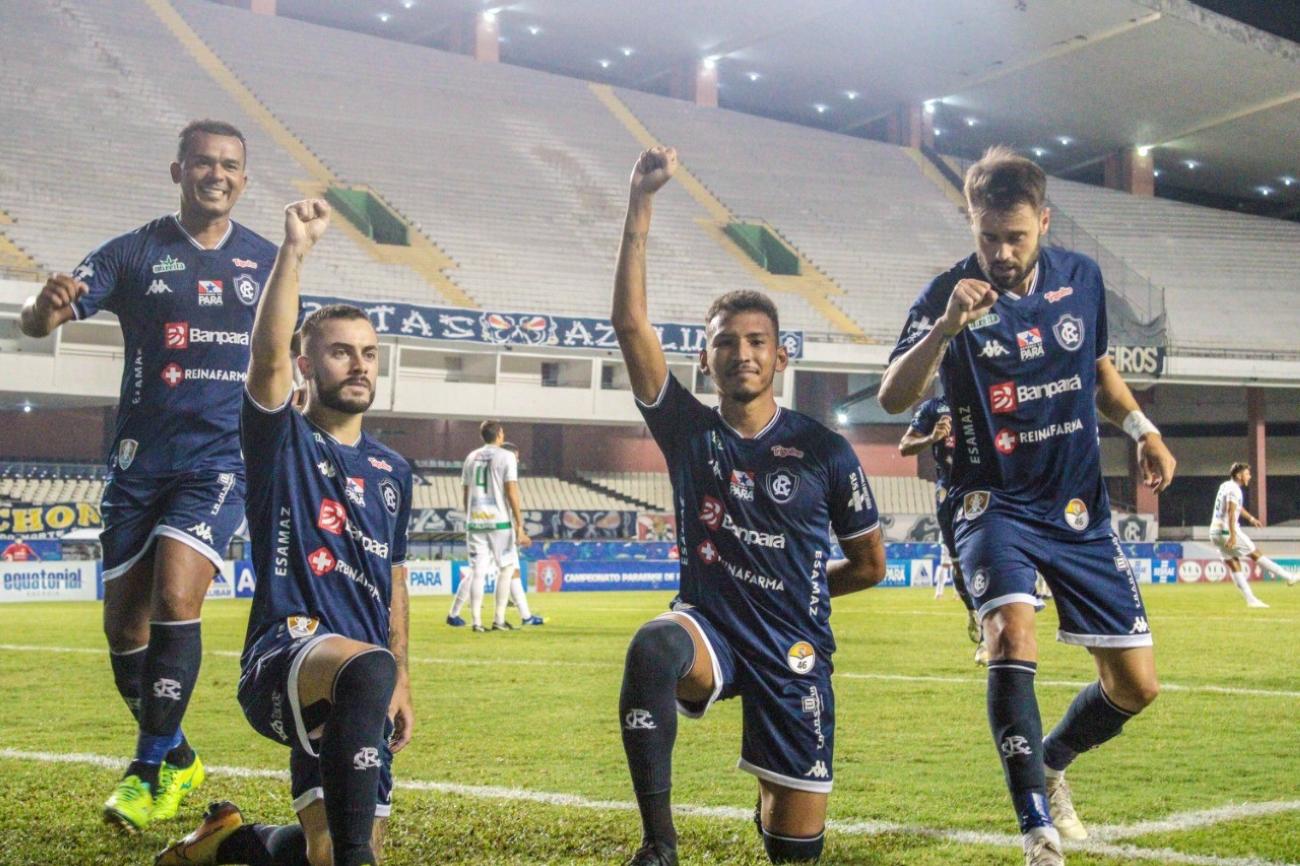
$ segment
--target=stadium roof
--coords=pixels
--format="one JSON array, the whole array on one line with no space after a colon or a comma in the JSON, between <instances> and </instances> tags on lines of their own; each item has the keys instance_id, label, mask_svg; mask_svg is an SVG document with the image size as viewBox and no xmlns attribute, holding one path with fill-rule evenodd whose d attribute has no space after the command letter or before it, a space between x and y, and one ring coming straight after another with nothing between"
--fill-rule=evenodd
<instances>
[{"instance_id":1,"label":"stadium roof","mask_svg":"<svg viewBox=\"0 0 1300 866\"><path fill-rule=\"evenodd\" d=\"M1264 213L1294 216L1300 204L1300 45L1181 0L933 0L905 4L887 0L661 0L655 3L592 0L277 0L281 15L441 48L472 16L491 11L498 20L502 61L663 94L674 71L705 58L715 58L723 107L853 134L868 134L896 105L933 101L941 151L970 157L994 142L1006 142L1036 155L1051 174L1096 179L1105 154L1128 145L1151 146L1158 172L1157 190L1180 198L1191 194Z\"/></svg>"}]
</instances>

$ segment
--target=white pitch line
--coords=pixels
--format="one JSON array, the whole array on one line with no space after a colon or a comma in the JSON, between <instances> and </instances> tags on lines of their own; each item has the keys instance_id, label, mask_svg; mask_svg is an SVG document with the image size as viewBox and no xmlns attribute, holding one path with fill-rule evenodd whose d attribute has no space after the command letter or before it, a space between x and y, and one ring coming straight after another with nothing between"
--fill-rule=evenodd
<instances>
[{"instance_id":1,"label":"white pitch line","mask_svg":"<svg viewBox=\"0 0 1300 866\"><path fill-rule=\"evenodd\" d=\"M617 661L604 662L583 660L453 657L412 657L408 660L413 663L446 666L513 666L620 669L623 665ZM1222 686L1211 684L1185 684L1161 682L1161 690L1168 692L1201 693L1272 698L1300 699L1300 690L1279 690ZM839 671L833 676L837 679L949 684L985 686L984 677L898 674ZM17 644L0 644L0 651L62 653L99 655L106 653L106 649ZM1042 687L1080 689L1092 683L1084 680L1038 680L1036 684ZM217 657L240 658L241 652L225 650L205 650L203 654Z\"/></svg>"},{"instance_id":2,"label":"white pitch line","mask_svg":"<svg viewBox=\"0 0 1300 866\"><path fill-rule=\"evenodd\" d=\"M1090 831L1096 840L1067 845L1069 849L1128 859L1192 866L1300 866L1256 857L1227 857L1193 854L1167 849L1151 849L1130 845L1115 845L1104 841L1166 830L1185 830L1249 816L1273 814L1300 809L1300 801L1246 804L1179 814L1160 820L1112 827L1100 826ZM634 811L632 802L590 799L579 795L494 786L477 786L431 781L398 779L394 785L400 789L449 794L481 799L533 802L548 805L596 811ZM916 826L884 821L830 821L827 827L839 834L858 836L890 834L909 835L954 843L1020 849L1021 843L1018 835ZM125 761L92 753L58 753L0 748L0 759L49 763L73 763L120 770ZM753 810L733 807L674 805L677 815L750 822ZM209 766L207 772L236 778L288 780L287 771L243 767Z\"/></svg>"}]
</instances>

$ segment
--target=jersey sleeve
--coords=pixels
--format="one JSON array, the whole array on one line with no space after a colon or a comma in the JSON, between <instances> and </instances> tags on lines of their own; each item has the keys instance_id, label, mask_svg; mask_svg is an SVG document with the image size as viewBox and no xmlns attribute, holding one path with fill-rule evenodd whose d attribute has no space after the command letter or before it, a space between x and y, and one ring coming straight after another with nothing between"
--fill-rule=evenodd
<instances>
[{"instance_id":1,"label":"jersey sleeve","mask_svg":"<svg viewBox=\"0 0 1300 866\"><path fill-rule=\"evenodd\" d=\"M412 507L413 479L408 471L402 487L401 501L397 515L393 541L391 565L396 566L404 565L408 558L408 546Z\"/></svg>"},{"instance_id":2,"label":"jersey sleeve","mask_svg":"<svg viewBox=\"0 0 1300 866\"><path fill-rule=\"evenodd\" d=\"M920 294L909 309L907 318L896 344L889 357L890 364L904 354L928 334L945 311L951 288L939 280L935 280Z\"/></svg>"},{"instance_id":3,"label":"jersey sleeve","mask_svg":"<svg viewBox=\"0 0 1300 866\"><path fill-rule=\"evenodd\" d=\"M933 410L935 405L930 401L924 401L916 411L909 425L909 429L926 436L933 432L937 419Z\"/></svg>"},{"instance_id":4,"label":"jersey sleeve","mask_svg":"<svg viewBox=\"0 0 1300 866\"><path fill-rule=\"evenodd\" d=\"M865 473L856 454L847 440L838 435L834 437L829 464L831 526L837 538L841 540L852 538L868 533L879 525L879 513Z\"/></svg>"},{"instance_id":5,"label":"jersey sleeve","mask_svg":"<svg viewBox=\"0 0 1300 866\"><path fill-rule=\"evenodd\" d=\"M240 436L250 486L279 470L280 455L291 434L294 411L292 407L292 388L278 408L263 407L244 389L241 413Z\"/></svg>"},{"instance_id":6,"label":"jersey sleeve","mask_svg":"<svg viewBox=\"0 0 1300 866\"><path fill-rule=\"evenodd\" d=\"M518 458L512 453L507 450L503 477L502 479L503 483L510 482L518 482Z\"/></svg>"},{"instance_id":7,"label":"jersey sleeve","mask_svg":"<svg viewBox=\"0 0 1300 866\"><path fill-rule=\"evenodd\" d=\"M699 415L708 412L707 408L696 398L670 373L666 378L658 398L652 403L647 404L637 400L637 405L653 437L671 466L676 456L683 436L688 436L698 425Z\"/></svg>"},{"instance_id":8,"label":"jersey sleeve","mask_svg":"<svg viewBox=\"0 0 1300 866\"><path fill-rule=\"evenodd\" d=\"M462 464L461 481L463 486L468 487L473 486L473 480L472 476L474 468L472 461L467 458Z\"/></svg>"},{"instance_id":9,"label":"jersey sleeve","mask_svg":"<svg viewBox=\"0 0 1300 866\"><path fill-rule=\"evenodd\" d=\"M87 292L73 303L73 312L77 320L90 318L103 309L117 314L121 297L118 289L128 272L132 246L127 235L108 241L87 255L72 273L73 278L87 285Z\"/></svg>"}]
</instances>

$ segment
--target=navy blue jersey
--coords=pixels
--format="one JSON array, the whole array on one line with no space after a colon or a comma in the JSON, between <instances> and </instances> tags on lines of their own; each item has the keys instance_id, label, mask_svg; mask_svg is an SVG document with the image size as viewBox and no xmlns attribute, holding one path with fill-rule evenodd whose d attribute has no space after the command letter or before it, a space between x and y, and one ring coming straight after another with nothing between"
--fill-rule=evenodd
<instances>
[{"instance_id":1,"label":"navy blue jersey","mask_svg":"<svg viewBox=\"0 0 1300 866\"><path fill-rule=\"evenodd\" d=\"M930 435L941 417L948 416L952 421L952 412L946 400L940 396L923 401L918 407L910 424L910 429L925 437ZM932 444L931 451L936 464L937 486L945 490L949 484L956 441L955 433L950 433L947 437Z\"/></svg>"},{"instance_id":2,"label":"navy blue jersey","mask_svg":"<svg viewBox=\"0 0 1300 866\"><path fill-rule=\"evenodd\" d=\"M1022 298L1004 292L989 312L963 329L947 346L939 371L945 396L952 410L955 439L950 495L959 496L968 520L986 512L1000 512L1038 523L1053 534L1072 536L1110 533L1109 504L1102 477L1095 402L1096 362L1107 353L1107 326L1104 284L1097 264L1084 255L1052 248L1042 249L1032 291ZM955 284L964 277L986 281L974 254L934 280L913 304L890 361L900 356L923 337L943 315Z\"/></svg>"},{"instance_id":3,"label":"navy blue jersey","mask_svg":"<svg viewBox=\"0 0 1300 866\"><path fill-rule=\"evenodd\" d=\"M699 609L729 638L790 655L792 668L803 644L828 660L835 647L829 623L830 599L825 570L831 553L831 529L840 540L863 535L878 526L878 513L865 475L849 442L803 414L780 408L762 433L745 439L726 424L720 413L703 405L670 375L658 400L651 406L637 403L667 462L676 504L681 577L680 600Z\"/></svg>"},{"instance_id":4,"label":"navy blue jersey","mask_svg":"<svg viewBox=\"0 0 1300 866\"><path fill-rule=\"evenodd\" d=\"M226 237L214 250L203 249L170 214L107 242L88 255L72 274L90 289L74 305L75 317L83 320L104 309L117 315L124 336L125 356L116 426L108 467L113 473L146 476L203 470L241 470L238 433L240 396L248 365L250 335L262 284L269 276L277 251L277 246L232 220Z\"/></svg>"},{"instance_id":5,"label":"navy blue jersey","mask_svg":"<svg viewBox=\"0 0 1300 866\"><path fill-rule=\"evenodd\" d=\"M316 618L320 630L381 646L388 646L392 567L405 563L413 478L408 462L364 432L355 446L339 443L286 403L274 412L263 409L244 393L241 432L249 480L246 509L257 581L245 644L247 650L262 633L294 616Z\"/></svg>"}]
</instances>

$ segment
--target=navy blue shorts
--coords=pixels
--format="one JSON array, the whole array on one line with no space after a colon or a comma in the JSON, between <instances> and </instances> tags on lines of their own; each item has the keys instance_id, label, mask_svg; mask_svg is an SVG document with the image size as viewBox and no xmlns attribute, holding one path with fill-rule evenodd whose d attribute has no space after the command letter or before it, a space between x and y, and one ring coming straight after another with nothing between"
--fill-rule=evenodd
<instances>
[{"instance_id":1,"label":"navy blue shorts","mask_svg":"<svg viewBox=\"0 0 1300 866\"><path fill-rule=\"evenodd\" d=\"M101 504L101 514L104 526L100 536L103 553L103 580L111 580L123 574L147 554L157 536L165 536L186 544L206 557L219 570L231 539L244 522L245 479L242 472L205 472L155 477L111 477L105 488Z\"/></svg>"},{"instance_id":2,"label":"navy blue shorts","mask_svg":"<svg viewBox=\"0 0 1300 866\"><path fill-rule=\"evenodd\" d=\"M961 520L956 527L958 552L967 587L981 619L991 611L1006 604L1022 602L1041 610L1045 605L1033 594L1037 573L1041 573L1051 588L1059 619L1058 641L1085 646L1124 648L1153 644L1146 612L1135 575L1114 534L1088 539L1071 540L1047 534L1032 524L1003 514L988 511L973 521Z\"/></svg>"},{"instance_id":3,"label":"navy blue shorts","mask_svg":"<svg viewBox=\"0 0 1300 866\"><path fill-rule=\"evenodd\" d=\"M940 532L942 544L946 549L948 556L955 560L957 558L956 545L954 534L955 506L955 499L946 495L941 499L936 495L936 519Z\"/></svg>"},{"instance_id":4,"label":"navy blue shorts","mask_svg":"<svg viewBox=\"0 0 1300 866\"><path fill-rule=\"evenodd\" d=\"M787 650L787 658L773 659L770 649L761 651L727 640L699 610L681 602L668 617L687 615L699 628L712 655L715 690L708 700L698 705L678 700L679 714L699 719L714 702L739 695L742 699L743 731L739 768L769 782L797 790L830 793L833 781L834 705L829 661L816 655L807 642L797 642Z\"/></svg>"},{"instance_id":5,"label":"navy blue shorts","mask_svg":"<svg viewBox=\"0 0 1300 866\"><path fill-rule=\"evenodd\" d=\"M333 634L317 630L315 621L305 617L295 617L265 633L245 655L237 696L247 720L259 734L290 748L290 775L294 809L297 813L323 796L319 765L319 741L310 734L325 721L329 704L305 707L299 706L298 671L308 649ZM393 784L392 765L393 755L387 743L394 730L390 721L386 726L383 744L380 748L381 767L376 816L385 817L391 813Z\"/></svg>"}]
</instances>

